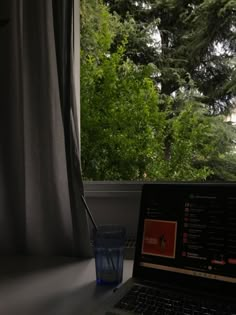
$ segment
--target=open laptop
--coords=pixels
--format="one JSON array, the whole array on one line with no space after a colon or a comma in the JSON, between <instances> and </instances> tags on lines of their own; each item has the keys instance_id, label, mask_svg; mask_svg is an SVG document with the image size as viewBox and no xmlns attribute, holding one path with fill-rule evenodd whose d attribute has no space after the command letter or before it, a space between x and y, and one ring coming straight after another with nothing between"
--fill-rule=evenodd
<instances>
[{"instance_id":1,"label":"open laptop","mask_svg":"<svg viewBox=\"0 0 236 315\"><path fill-rule=\"evenodd\" d=\"M226 314L236 314L236 183L157 183L143 185L135 258L132 278L119 288L101 309L96 311L97 315L103 314L110 315L141 314L145 315L164 314Z\"/></svg>"}]
</instances>

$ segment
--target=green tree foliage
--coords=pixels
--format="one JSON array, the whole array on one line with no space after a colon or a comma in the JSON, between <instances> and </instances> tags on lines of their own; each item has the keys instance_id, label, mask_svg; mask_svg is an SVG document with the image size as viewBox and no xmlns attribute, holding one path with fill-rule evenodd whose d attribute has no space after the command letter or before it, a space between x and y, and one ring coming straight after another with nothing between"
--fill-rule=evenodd
<instances>
[{"instance_id":1,"label":"green tree foliage","mask_svg":"<svg viewBox=\"0 0 236 315\"><path fill-rule=\"evenodd\" d=\"M141 4L145 1L127 1L119 0L109 1L108 7L98 0L81 0L81 113L82 135L82 166L84 178L96 180L180 180L233 179L229 175L236 165L234 155L230 153L235 137L234 128L225 122L222 115L211 116L204 100L209 96L205 96L193 78L193 74L187 71L187 64L194 61L179 56L183 46L182 42L178 47L177 52L173 52L174 42L183 41L182 34L186 31L181 28L178 37L176 33L180 25L174 23L174 14L178 2L181 13L181 1L152 1L159 13L162 6L162 15L151 17L157 11L149 10L150 1L146 1L146 7ZM162 42L165 34L168 40L166 46L157 47L152 43L150 35L153 28L164 24L164 15L168 21L168 11L170 26L166 20L162 32ZM234 85L227 78L228 90L234 91ZM180 23L190 17L189 16L175 19ZM222 164L227 160L227 170L222 171ZM175 30L178 40L169 34ZM195 1L196 7L203 1ZM108 12L116 10L118 14ZM190 44L188 50L192 49Z\"/></svg>"},{"instance_id":2,"label":"green tree foliage","mask_svg":"<svg viewBox=\"0 0 236 315\"><path fill-rule=\"evenodd\" d=\"M153 82L150 78L153 71L152 67L147 66L137 67L130 59L124 60L124 43L116 51L110 54L109 47L112 41L114 29L113 17L109 15L105 6L97 1L96 14L100 11L100 19L89 20L93 29L90 33L93 38L89 38L90 43L93 43L93 48L82 47L81 54L81 99L82 133L82 166L85 178L92 179L137 179L145 177L145 172L161 152L165 120L164 113L160 113L157 106L158 96ZM121 26L116 18L116 26L118 30ZM85 30L82 26L81 41ZM99 45L101 41L100 36L106 45ZM87 19L86 28L90 26ZM85 16L89 11L86 12L82 11ZM88 8L93 8L87 4Z\"/></svg>"},{"instance_id":3,"label":"green tree foliage","mask_svg":"<svg viewBox=\"0 0 236 315\"><path fill-rule=\"evenodd\" d=\"M235 57L236 47L236 0L140 0L136 1L130 0L105 0L112 12L116 12L124 19L133 20L133 29L130 35L126 53L135 63L146 64L150 62L155 63L161 75L156 77L156 81L161 83L161 93L169 95L181 88L189 89L193 86L198 90L201 97L201 102L205 103L210 111L214 113L220 113L229 112L235 104L235 89L229 88L236 71L235 65L230 62ZM161 41L158 50L156 39L152 36L159 31Z\"/></svg>"}]
</instances>

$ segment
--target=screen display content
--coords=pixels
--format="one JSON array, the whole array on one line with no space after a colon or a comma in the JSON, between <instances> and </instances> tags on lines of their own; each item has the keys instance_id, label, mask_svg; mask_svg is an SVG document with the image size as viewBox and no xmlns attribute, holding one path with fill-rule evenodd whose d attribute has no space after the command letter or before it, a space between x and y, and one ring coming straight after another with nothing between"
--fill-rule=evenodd
<instances>
[{"instance_id":1,"label":"screen display content","mask_svg":"<svg viewBox=\"0 0 236 315\"><path fill-rule=\"evenodd\" d=\"M183 188L177 189L169 189L168 193L165 191L151 192L144 202L144 218L140 266L159 269L192 275L212 279L216 279L235 283L236 265L236 193L225 189L225 193L219 190L199 189L193 188L186 188L183 193Z\"/></svg>"}]
</instances>

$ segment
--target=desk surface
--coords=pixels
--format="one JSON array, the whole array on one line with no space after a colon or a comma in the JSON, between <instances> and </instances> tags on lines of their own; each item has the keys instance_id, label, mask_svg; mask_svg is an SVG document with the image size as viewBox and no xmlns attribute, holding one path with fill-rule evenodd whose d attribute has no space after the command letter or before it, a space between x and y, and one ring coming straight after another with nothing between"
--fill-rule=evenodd
<instances>
[{"instance_id":1,"label":"desk surface","mask_svg":"<svg viewBox=\"0 0 236 315\"><path fill-rule=\"evenodd\" d=\"M94 259L80 260L72 258L58 257L0 257L0 314L9 315L86 315L112 294L112 288L97 286L95 282L95 264ZM132 276L133 261L127 259L124 263L124 269L123 282Z\"/></svg>"}]
</instances>

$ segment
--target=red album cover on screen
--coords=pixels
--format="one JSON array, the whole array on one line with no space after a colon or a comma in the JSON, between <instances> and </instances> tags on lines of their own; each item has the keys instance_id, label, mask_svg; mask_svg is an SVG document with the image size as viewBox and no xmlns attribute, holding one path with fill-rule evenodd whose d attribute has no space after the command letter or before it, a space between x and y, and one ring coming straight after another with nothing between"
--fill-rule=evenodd
<instances>
[{"instance_id":1,"label":"red album cover on screen","mask_svg":"<svg viewBox=\"0 0 236 315\"><path fill-rule=\"evenodd\" d=\"M142 250L142 254L146 254L170 258L175 258L176 240L177 222L173 221L169 221L157 220L146 219L144 223L144 230Z\"/></svg>"}]
</instances>

